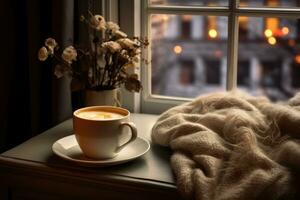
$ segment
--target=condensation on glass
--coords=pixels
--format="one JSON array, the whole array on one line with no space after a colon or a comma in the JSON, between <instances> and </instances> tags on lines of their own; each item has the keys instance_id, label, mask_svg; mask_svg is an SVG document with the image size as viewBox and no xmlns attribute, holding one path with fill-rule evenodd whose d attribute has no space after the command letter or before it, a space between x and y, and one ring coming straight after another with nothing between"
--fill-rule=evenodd
<instances>
[{"instance_id":1,"label":"condensation on glass","mask_svg":"<svg viewBox=\"0 0 300 200\"><path fill-rule=\"evenodd\" d=\"M263 95L267 96L274 101L284 100L290 98L298 91L300 91L300 50L299 46L300 24L300 19L283 18L239 17L239 38L238 71L238 86L243 89L255 95Z\"/></svg>"},{"instance_id":2,"label":"condensation on glass","mask_svg":"<svg viewBox=\"0 0 300 200\"><path fill-rule=\"evenodd\" d=\"M179 6L228 6L228 0L150 0L150 4L155 5L162 5Z\"/></svg>"},{"instance_id":3,"label":"condensation on glass","mask_svg":"<svg viewBox=\"0 0 300 200\"><path fill-rule=\"evenodd\" d=\"M292 7L299 7L300 5L300 1L298 0L240 0L240 6L243 7L277 7L275 8L282 7L287 7L285 8Z\"/></svg>"},{"instance_id":4,"label":"condensation on glass","mask_svg":"<svg viewBox=\"0 0 300 200\"><path fill-rule=\"evenodd\" d=\"M204 93L225 90L226 86L227 40L227 24L228 18L223 16L177 15L154 14L150 16L151 30L151 68L152 80L151 82L152 94L161 95L183 97L194 97Z\"/></svg>"}]
</instances>

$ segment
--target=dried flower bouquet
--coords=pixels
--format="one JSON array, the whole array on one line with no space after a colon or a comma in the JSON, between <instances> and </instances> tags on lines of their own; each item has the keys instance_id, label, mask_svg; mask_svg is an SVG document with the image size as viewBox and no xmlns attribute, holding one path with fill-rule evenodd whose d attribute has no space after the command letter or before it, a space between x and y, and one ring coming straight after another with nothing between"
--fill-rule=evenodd
<instances>
[{"instance_id":1,"label":"dried flower bouquet","mask_svg":"<svg viewBox=\"0 0 300 200\"><path fill-rule=\"evenodd\" d=\"M89 43L88 48L84 49L75 45L66 47L62 50L58 45L54 38L50 38L46 39L45 44L38 52L38 57L40 61L45 61L49 57L53 58L56 64L54 70L54 74L59 78L67 75L72 77L72 82L71 87L73 91L76 90L88 89L93 90L109 90L117 88L124 84L126 90L138 92L142 89L141 83L138 79L138 75L134 73L129 73L131 67L136 67L140 61L142 48L145 48L148 44L148 40L137 37L129 38L126 33L122 32L117 24L113 22L106 22L104 18L100 15L94 15L90 12L88 17L81 16L80 20L87 25L87 28L89 33ZM142 61L146 61L144 58Z\"/></svg>"}]
</instances>

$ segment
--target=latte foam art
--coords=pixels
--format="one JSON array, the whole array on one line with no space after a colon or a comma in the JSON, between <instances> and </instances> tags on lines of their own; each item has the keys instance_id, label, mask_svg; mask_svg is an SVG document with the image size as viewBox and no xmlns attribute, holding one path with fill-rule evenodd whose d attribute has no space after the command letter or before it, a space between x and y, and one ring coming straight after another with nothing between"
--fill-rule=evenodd
<instances>
[{"instance_id":1,"label":"latte foam art","mask_svg":"<svg viewBox=\"0 0 300 200\"><path fill-rule=\"evenodd\" d=\"M84 111L77 114L77 116L81 118L95 120L112 119L119 119L124 117L124 116L118 113L102 111Z\"/></svg>"}]
</instances>

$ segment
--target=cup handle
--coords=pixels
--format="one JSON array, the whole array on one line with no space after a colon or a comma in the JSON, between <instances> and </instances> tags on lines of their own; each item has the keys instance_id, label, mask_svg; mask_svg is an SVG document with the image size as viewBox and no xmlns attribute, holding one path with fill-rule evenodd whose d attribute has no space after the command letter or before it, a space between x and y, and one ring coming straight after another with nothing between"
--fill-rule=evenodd
<instances>
[{"instance_id":1,"label":"cup handle","mask_svg":"<svg viewBox=\"0 0 300 200\"><path fill-rule=\"evenodd\" d=\"M131 138L125 143L117 148L116 152L119 152L121 150L127 145L132 142L137 138L137 129L134 123L132 122L121 122L120 127L127 126L130 128L131 132Z\"/></svg>"}]
</instances>

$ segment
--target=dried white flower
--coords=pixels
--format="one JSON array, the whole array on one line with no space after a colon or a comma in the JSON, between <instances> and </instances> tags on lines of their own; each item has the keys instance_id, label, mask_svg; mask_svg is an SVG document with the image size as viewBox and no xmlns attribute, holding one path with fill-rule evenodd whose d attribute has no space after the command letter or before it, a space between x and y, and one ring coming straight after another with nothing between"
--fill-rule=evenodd
<instances>
[{"instance_id":1,"label":"dried white flower","mask_svg":"<svg viewBox=\"0 0 300 200\"><path fill-rule=\"evenodd\" d=\"M123 59L129 61L130 59L129 58L128 51L124 49L123 48L120 52L120 55L119 56Z\"/></svg>"},{"instance_id":2,"label":"dried white flower","mask_svg":"<svg viewBox=\"0 0 300 200\"><path fill-rule=\"evenodd\" d=\"M83 22L85 19L84 15L81 15L80 17L80 21Z\"/></svg>"},{"instance_id":3,"label":"dried white flower","mask_svg":"<svg viewBox=\"0 0 300 200\"><path fill-rule=\"evenodd\" d=\"M140 60L140 56L137 55L133 57L132 60L133 62L138 63Z\"/></svg>"},{"instance_id":4,"label":"dried white flower","mask_svg":"<svg viewBox=\"0 0 300 200\"><path fill-rule=\"evenodd\" d=\"M128 38L121 38L123 39L118 39L117 42L124 48L134 49L134 48L138 47L138 43Z\"/></svg>"},{"instance_id":5,"label":"dried white flower","mask_svg":"<svg viewBox=\"0 0 300 200\"><path fill-rule=\"evenodd\" d=\"M91 26L96 29L99 30L105 30L106 28L106 23L104 17L103 17L100 15L96 15L92 17L91 16L90 22Z\"/></svg>"},{"instance_id":6,"label":"dried white flower","mask_svg":"<svg viewBox=\"0 0 300 200\"><path fill-rule=\"evenodd\" d=\"M127 34L119 30L118 29L115 33L115 36L119 38L126 38L127 36Z\"/></svg>"},{"instance_id":7,"label":"dried white flower","mask_svg":"<svg viewBox=\"0 0 300 200\"><path fill-rule=\"evenodd\" d=\"M54 49L57 45L57 41L56 43L55 39L51 38L49 38L45 40L45 45L48 49L49 56L50 54L51 56L54 52Z\"/></svg>"},{"instance_id":8,"label":"dried white flower","mask_svg":"<svg viewBox=\"0 0 300 200\"><path fill-rule=\"evenodd\" d=\"M122 47L121 46L119 43L113 41L109 41L102 44L103 47L108 49L110 52L114 53L121 50Z\"/></svg>"},{"instance_id":9,"label":"dried white flower","mask_svg":"<svg viewBox=\"0 0 300 200\"><path fill-rule=\"evenodd\" d=\"M62 54L63 61L64 59L67 63L71 64L72 62L72 61L76 60L77 55L77 51L76 50L73 46L68 46L70 47L65 48Z\"/></svg>"},{"instance_id":10,"label":"dried white flower","mask_svg":"<svg viewBox=\"0 0 300 200\"><path fill-rule=\"evenodd\" d=\"M55 39L51 38L49 38L45 40L45 46L50 47L54 49L57 45L57 41L56 43Z\"/></svg>"},{"instance_id":11,"label":"dried white flower","mask_svg":"<svg viewBox=\"0 0 300 200\"><path fill-rule=\"evenodd\" d=\"M135 49L134 53L137 54L141 54L141 49Z\"/></svg>"},{"instance_id":12,"label":"dried white flower","mask_svg":"<svg viewBox=\"0 0 300 200\"><path fill-rule=\"evenodd\" d=\"M38 54L38 59L41 61L45 61L48 57L48 51L46 47L43 47L39 49Z\"/></svg>"},{"instance_id":13,"label":"dried white flower","mask_svg":"<svg viewBox=\"0 0 300 200\"><path fill-rule=\"evenodd\" d=\"M126 70L130 68L134 68L135 67L135 63L134 63L131 61L127 63L123 66L125 70Z\"/></svg>"},{"instance_id":14,"label":"dried white flower","mask_svg":"<svg viewBox=\"0 0 300 200\"><path fill-rule=\"evenodd\" d=\"M120 29L119 25L113 22L110 21L106 23L106 26L107 30L112 32L113 33L114 33Z\"/></svg>"}]
</instances>

